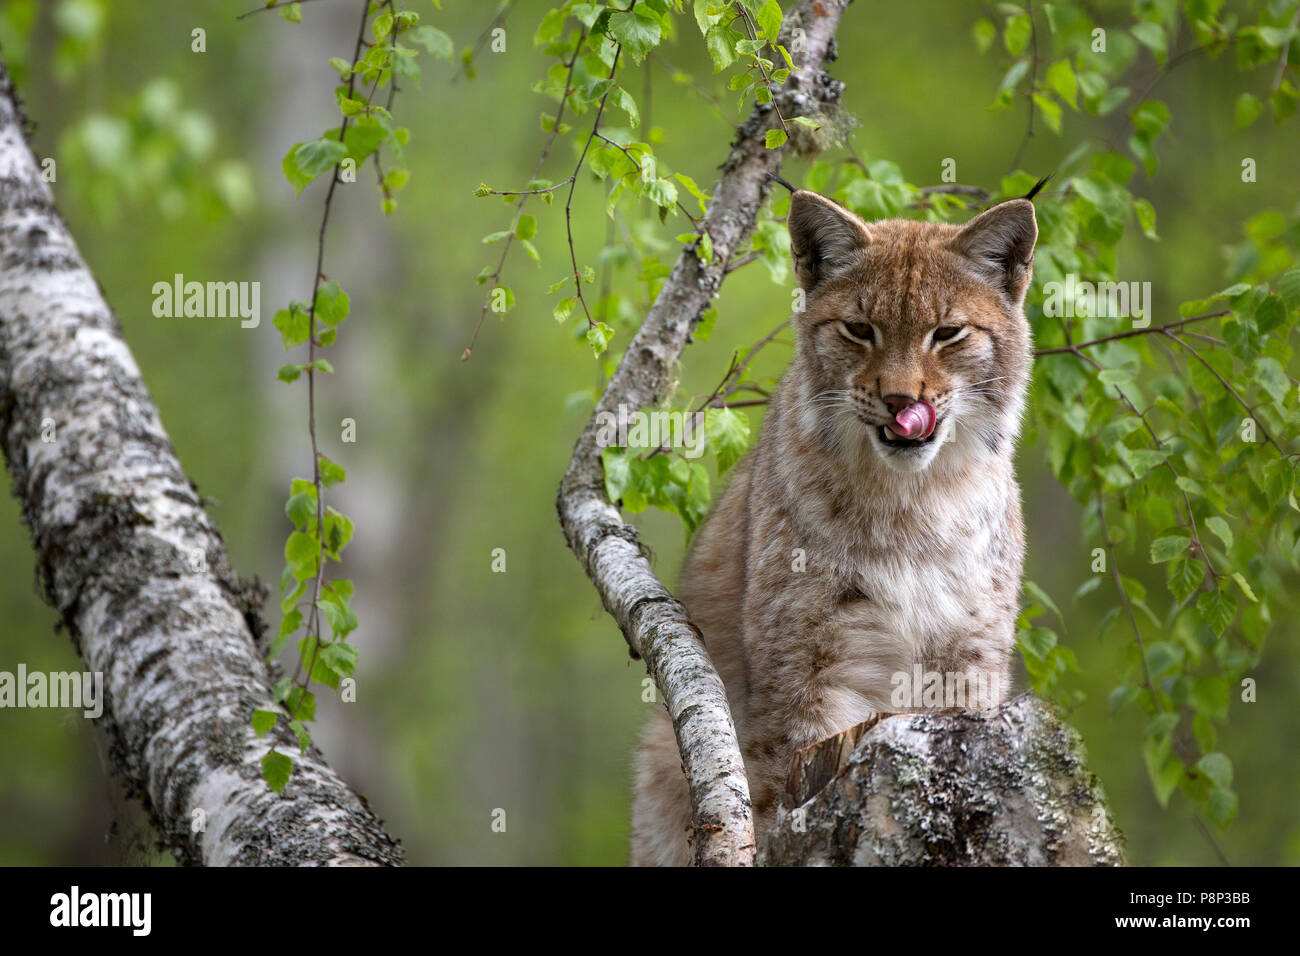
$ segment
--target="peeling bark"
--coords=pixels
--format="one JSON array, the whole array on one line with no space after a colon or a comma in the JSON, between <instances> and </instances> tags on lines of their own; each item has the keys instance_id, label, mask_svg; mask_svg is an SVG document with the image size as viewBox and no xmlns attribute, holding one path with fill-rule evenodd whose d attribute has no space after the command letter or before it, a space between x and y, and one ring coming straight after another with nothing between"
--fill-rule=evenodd
<instances>
[{"instance_id":1,"label":"peeling bark","mask_svg":"<svg viewBox=\"0 0 1300 956\"><path fill-rule=\"evenodd\" d=\"M712 238L713 260L703 264L691 245L683 251L621 362L576 446L558 495L557 508L568 543L599 592L606 609L617 622L634 656L643 658L671 715L691 794L694 857L697 865L749 865L753 863L754 839L748 785L723 685L686 610L655 576L635 534L606 496L597 433L601 413L652 406L660 400L694 328L722 283L728 263L755 226L757 214L787 148L765 149L764 134L778 123L771 105L757 107L738 132L702 224ZM802 29L803 51L795 55L799 69L777 95L786 117L835 112L842 86L823 72L823 65L834 59L834 35L848 0L804 0L786 20L786 39L794 28Z\"/></svg>"},{"instance_id":2,"label":"peeling bark","mask_svg":"<svg viewBox=\"0 0 1300 956\"><path fill-rule=\"evenodd\" d=\"M763 865L960 866L1044 865L1063 866L1123 866L1123 840L1111 817L1100 784L1087 768L1082 740L1045 702L1026 693L986 714L962 713L881 715L802 751L795 761L775 826L763 838L758 861Z\"/></svg>"},{"instance_id":3,"label":"peeling bark","mask_svg":"<svg viewBox=\"0 0 1300 956\"><path fill-rule=\"evenodd\" d=\"M403 853L362 798L349 789L314 748L302 754L284 723L259 740L248 724L253 708L274 709L269 667L262 659L261 586L240 580L230 568L223 540L183 470L116 321L58 213L25 137L23 112L4 64L0 61L0 444L36 550L39 588L61 618L88 670L103 673L106 701L99 723L111 741L110 761L144 803L161 837L183 862L213 865L398 865ZM283 795L274 794L261 777L260 761L273 744L295 762L292 778Z\"/></svg>"}]
</instances>

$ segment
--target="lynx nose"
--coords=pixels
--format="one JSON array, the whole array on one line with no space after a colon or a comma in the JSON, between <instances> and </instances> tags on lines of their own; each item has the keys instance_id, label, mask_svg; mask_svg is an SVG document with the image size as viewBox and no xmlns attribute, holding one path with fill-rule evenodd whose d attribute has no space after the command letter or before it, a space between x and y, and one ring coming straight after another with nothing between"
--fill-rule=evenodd
<instances>
[{"instance_id":1,"label":"lynx nose","mask_svg":"<svg viewBox=\"0 0 1300 956\"><path fill-rule=\"evenodd\" d=\"M913 396L901 393L895 393L882 396L882 400L888 408L891 414L896 416L909 406L915 403L918 399Z\"/></svg>"}]
</instances>

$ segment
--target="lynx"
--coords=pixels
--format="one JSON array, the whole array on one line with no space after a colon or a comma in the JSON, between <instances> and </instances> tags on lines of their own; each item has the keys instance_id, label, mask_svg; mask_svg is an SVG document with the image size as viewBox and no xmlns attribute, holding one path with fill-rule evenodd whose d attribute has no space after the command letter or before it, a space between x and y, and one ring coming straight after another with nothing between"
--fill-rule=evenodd
<instances>
[{"instance_id":1,"label":"lynx","mask_svg":"<svg viewBox=\"0 0 1300 956\"><path fill-rule=\"evenodd\" d=\"M827 198L801 189L792 195L788 224L795 269L807 306L793 316L797 353L773 396L758 445L740 465L692 545L678 590L726 686L750 786L757 835L773 824L779 796L796 751L880 712L952 705L953 677L964 698L955 705L972 710L1000 704L1008 690L1025 543L1013 458L1031 365L1030 329L1022 311L1038 232L1032 201L1023 198L996 205L962 226L899 220L867 222ZM648 725L638 759L631 846L633 865L685 865L690 861L688 792L670 720L661 709ZM933 674L948 693L935 696Z\"/></svg>"}]
</instances>

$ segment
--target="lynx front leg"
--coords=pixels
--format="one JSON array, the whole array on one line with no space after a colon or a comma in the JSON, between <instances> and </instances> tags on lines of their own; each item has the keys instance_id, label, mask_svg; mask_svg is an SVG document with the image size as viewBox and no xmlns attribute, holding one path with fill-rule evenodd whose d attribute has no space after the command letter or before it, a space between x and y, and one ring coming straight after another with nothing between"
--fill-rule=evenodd
<instances>
[{"instance_id":1,"label":"lynx front leg","mask_svg":"<svg viewBox=\"0 0 1300 956\"><path fill-rule=\"evenodd\" d=\"M634 866L687 866L690 862L689 832L691 819L690 795L671 721L666 711L660 708L647 725L637 760L632 826L630 864Z\"/></svg>"}]
</instances>

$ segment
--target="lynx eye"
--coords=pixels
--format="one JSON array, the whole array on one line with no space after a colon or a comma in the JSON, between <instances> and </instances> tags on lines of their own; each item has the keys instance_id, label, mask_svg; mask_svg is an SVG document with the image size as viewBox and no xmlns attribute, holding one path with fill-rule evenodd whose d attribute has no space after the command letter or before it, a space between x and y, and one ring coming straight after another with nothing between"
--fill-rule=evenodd
<instances>
[{"instance_id":1,"label":"lynx eye","mask_svg":"<svg viewBox=\"0 0 1300 956\"><path fill-rule=\"evenodd\" d=\"M841 330L846 337L856 342L867 344L875 344L875 334L874 327L868 322L855 322L841 321L840 326Z\"/></svg>"},{"instance_id":2,"label":"lynx eye","mask_svg":"<svg viewBox=\"0 0 1300 956\"><path fill-rule=\"evenodd\" d=\"M936 343L950 341L957 337L963 330L963 326L952 325L939 327L935 330L932 337L932 341Z\"/></svg>"}]
</instances>

